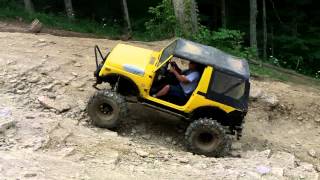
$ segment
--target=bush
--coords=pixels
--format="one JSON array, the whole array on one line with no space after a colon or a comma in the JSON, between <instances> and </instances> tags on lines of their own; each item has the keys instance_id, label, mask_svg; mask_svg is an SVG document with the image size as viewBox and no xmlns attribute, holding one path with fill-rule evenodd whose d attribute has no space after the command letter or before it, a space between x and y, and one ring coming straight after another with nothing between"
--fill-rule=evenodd
<instances>
[{"instance_id":1,"label":"bush","mask_svg":"<svg viewBox=\"0 0 320 180\"><path fill-rule=\"evenodd\" d=\"M148 11L152 16L150 20L145 23L145 26L149 35L150 35L152 39L164 38L171 37L175 35L176 25L177 27L176 19L174 13L174 11L171 0L163 0L160 4L155 7L150 7Z\"/></svg>"},{"instance_id":2,"label":"bush","mask_svg":"<svg viewBox=\"0 0 320 180\"><path fill-rule=\"evenodd\" d=\"M220 29L216 31L211 31L207 28L203 26L201 26L198 33L192 37L192 39L200 43L209 45L225 51L230 53L236 56L244 57L245 58L250 59L254 58L255 50L243 46L243 39L244 33L241 32L237 30L224 29Z\"/></svg>"}]
</instances>

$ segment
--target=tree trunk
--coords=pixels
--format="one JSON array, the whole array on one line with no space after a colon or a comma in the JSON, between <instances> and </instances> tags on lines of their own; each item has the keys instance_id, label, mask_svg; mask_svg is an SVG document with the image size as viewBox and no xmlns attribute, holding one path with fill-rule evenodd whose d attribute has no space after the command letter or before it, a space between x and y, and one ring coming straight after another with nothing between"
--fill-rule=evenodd
<instances>
[{"instance_id":1,"label":"tree trunk","mask_svg":"<svg viewBox=\"0 0 320 180\"><path fill-rule=\"evenodd\" d=\"M196 0L173 0L173 5L178 24L184 34L188 36L198 31L198 16L197 11L198 11L196 2L194 1Z\"/></svg>"},{"instance_id":2,"label":"tree trunk","mask_svg":"<svg viewBox=\"0 0 320 180\"><path fill-rule=\"evenodd\" d=\"M273 41L274 37L274 34L273 25L271 25L271 33L270 37L271 45L271 56L274 56L274 39Z\"/></svg>"},{"instance_id":3,"label":"tree trunk","mask_svg":"<svg viewBox=\"0 0 320 180\"><path fill-rule=\"evenodd\" d=\"M256 52L256 56L258 57L257 40L257 30L256 25L257 11L257 0L250 0L250 47L253 48Z\"/></svg>"},{"instance_id":4,"label":"tree trunk","mask_svg":"<svg viewBox=\"0 0 320 180\"><path fill-rule=\"evenodd\" d=\"M34 13L34 7L32 1L33 0L24 0L25 7L26 11L30 13Z\"/></svg>"},{"instance_id":5,"label":"tree trunk","mask_svg":"<svg viewBox=\"0 0 320 180\"><path fill-rule=\"evenodd\" d=\"M265 0L263 0L263 59L266 60L267 60L267 38L268 40L267 33L267 19L266 4Z\"/></svg>"},{"instance_id":6,"label":"tree trunk","mask_svg":"<svg viewBox=\"0 0 320 180\"><path fill-rule=\"evenodd\" d=\"M127 24L127 29L129 35L130 33L131 35L132 31L131 25L130 18L128 10L127 2L126 0L122 0L123 9L124 15L124 20L125 20Z\"/></svg>"},{"instance_id":7,"label":"tree trunk","mask_svg":"<svg viewBox=\"0 0 320 180\"><path fill-rule=\"evenodd\" d=\"M226 11L226 0L221 0L221 18L222 28L225 28L225 30L227 26Z\"/></svg>"},{"instance_id":8,"label":"tree trunk","mask_svg":"<svg viewBox=\"0 0 320 180\"><path fill-rule=\"evenodd\" d=\"M64 0L66 12L69 19L74 19L74 13L73 9L72 0Z\"/></svg>"}]
</instances>

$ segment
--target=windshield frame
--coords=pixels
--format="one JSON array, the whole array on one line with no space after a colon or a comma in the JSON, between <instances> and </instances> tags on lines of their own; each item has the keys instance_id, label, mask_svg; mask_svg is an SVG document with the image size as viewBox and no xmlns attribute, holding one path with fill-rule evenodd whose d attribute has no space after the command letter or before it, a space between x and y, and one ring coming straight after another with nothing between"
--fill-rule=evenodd
<instances>
[{"instance_id":1,"label":"windshield frame","mask_svg":"<svg viewBox=\"0 0 320 180\"><path fill-rule=\"evenodd\" d=\"M173 56L174 56L175 49L177 45L177 40L176 40L172 42L166 47L162 49L160 54L159 59L157 66L158 67L160 67L162 65L169 59Z\"/></svg>"}]
</instances>

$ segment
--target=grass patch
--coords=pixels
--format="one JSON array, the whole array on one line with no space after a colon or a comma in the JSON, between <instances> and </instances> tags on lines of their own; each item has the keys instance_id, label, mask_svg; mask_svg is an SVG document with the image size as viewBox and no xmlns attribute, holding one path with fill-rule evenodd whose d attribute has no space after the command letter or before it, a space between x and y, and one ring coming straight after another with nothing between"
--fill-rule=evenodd
<instances>
[{"instance_id":1,"label":"grass patch","mask_svg":"<svg viewBox=\"0 0 320 180\"><path fill-rule=\"evenodd\" d=\"M87 19L77 18L73 20L68 19L68 17L63 14L50 14L40 12L36 12L32 14L26 12L24 8L19 6L10 6L4 7L3 4L0 8L0 20L11 20L15 21L20 18L26 23L30 23L36 18L48 28L66 30L76 32L93 34L99 37L107 37L112 39L114 38L118 39L123 33L123 27L119 24L113 22L105 23L106 24L99 23L93 20ZM132 38L133 40L144 41L152 41L162 39L166 39L164 38L168 36L163 35L163 37L155 38L145 29L144 24L145 19L141 20L133 20L132 29L133 27Z\"/></svg>"},{"instance_id":2,"label":"grass patch","mask_svg":"<svg viewBox=\"0 0 320 180\"><path fill-rule=\"evenodd\" d=\"M121 35L121 27L116 24L100 24L91 20L84 19L80 19L70 20L65 16L63 15L47 14L39 12L31 14L27 13L24 9L13 9L2 7L0 7L0 19L5 20L15 20L19 17L22 18L23 22L30 23L36 18L40 20L46 27L65 30L78 32L83 33L91 33L97 35L97 36L118 37Z\"/></svg>"},{"instance_id":3,"label":"grass patch","mask_svg":"<svg viewBox=\"0 0 320 180\"><path fill-rule=\"evenodd\" d=\"M257 76L267 78L269 78L286 82L290 80L290 75L286 73L283 73L273 69L266 67L261 67L258 65L250 64L250 69L251 73L253 76Z\"/></svg>"},{"instance_id":4,"label":"grass patch","mask_svg":"<svg viewBox=\"0 0 320 180\"><path fill-rule=\"evenodd\" d=\"M260 77L265 78L271 79L283 82L289 82L297 84L305 85L314 87L318 89L320 89L320 80L307 76L301 75L303 74L296 73L296 75L290 74L283 72L267 67L260 67L259 65L251 64L250 65L250 69L251 75Z\"/></svg>"}]
</instances>

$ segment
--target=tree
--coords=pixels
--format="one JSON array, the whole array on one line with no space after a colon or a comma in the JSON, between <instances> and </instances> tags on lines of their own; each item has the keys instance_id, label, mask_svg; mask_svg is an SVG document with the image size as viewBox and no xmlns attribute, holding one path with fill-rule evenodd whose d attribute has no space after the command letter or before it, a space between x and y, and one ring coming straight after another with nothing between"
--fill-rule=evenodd
<instances>
[{"instance_id":1,"label":"tree","mask_svg":"<svg viewBox=\"0 0 320 180\"><path fill-rule=\"evenodd\" d=\"M26 11L30 13L34 13L34 7L32 1L33 0L24 0L25 7Z\"/></svg>"},{"instance_id":2,"label":"tree","mask_svg":"<svg viewBox=\"0 0 320 180\"><path fill-rule=\"evenodd\" d=\"M72 0L64 0L66 12L69 19L74 19L74 13L73 9Z\"/></svg>"},{"instance_id":3,"label":"tree","mask_svg":"<svg viewBox=\"0 0 320 180\"><path fill-rule=\"evenodd\" d=\"M253 48L256 52L256 56L258 56L257 41L257 30L256 25L257 11L257 0L250 0L250 47Z\"/></svg>"},{"instance_id":4,"label":"tree","mask_svg":"<svg viewBox=\"0 0 320 180\"><path fill-rule=\"evenodd\" d=\"M122 0L122 3L124 15L124 20L125 20L127 24L127 28L128 34L131 34L132 32L131 24L128 10L127 2L126 0Z\"/></svg>"},{"instance_id":5,"label":"tree","mask_svg":"<svg viewBox=\"0 0 320 180\"><path fill-rule=\"evenodd\" d=\"M225 30L227 26L226 11L226 0L221 0L221 18L222 28L225 28Z\"/></svg>"},{"instance_id":6,"label":"tree","mask_svg":"<svg viewBox=\"0 0 320 180\"><path fill-rule=\"evenodd\" d=\"M186 36L196 33L198 30L198 12L197 5L195 1L196 0L172 0L175 14L178 24L181 29L183 34L188 35Z\"/></svg>"},{"instance_id":7,"label":"tree","mask_svg":"<svg viewBox=\"0 0 320 180\"><path fill-rule=\"evenodd\" d=\"M267 37L268 39L267 34L267 19L266 4L265 0L263 0L263 59L266 60L267 58Z\"/></svg>"}]
</instances>

